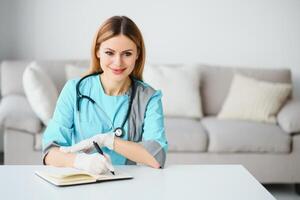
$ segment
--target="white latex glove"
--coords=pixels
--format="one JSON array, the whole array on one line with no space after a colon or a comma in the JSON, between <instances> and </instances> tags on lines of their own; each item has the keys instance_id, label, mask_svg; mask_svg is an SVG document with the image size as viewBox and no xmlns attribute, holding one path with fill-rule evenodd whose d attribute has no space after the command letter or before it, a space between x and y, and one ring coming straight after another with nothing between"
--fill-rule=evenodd
<instances>
[{"instance_id":1,"label":"white latex glove","mask_svg":"<svg viewBox=\"0 0 300 200\"><path fill-rule=\"evenodd\" d=\"M60 147L60 149L62 152L69 153L79 152L80 151L89 152L94 148L93 141L97 142L100 147L106 146L107 147L112 150L114 149L114 140L115 134L111 132L102 134L98 134L92 137L82 141L72 146L68 147Z\"/></svg>"},{"instance_id":2,"label":"white latex glove","mask_svg":"<svg viewBox=\"0 0 300 200\"><path fill-rule=\"evenodd\" d=\"M104 156L98 153L90 154L82 153L80 153L76 155L74 162L74 168L75 168L86 171L92 174L103 174L109 171L114 171L114 169L112 165L110 157L106 154Z\"/></svg>"}]
</instances>

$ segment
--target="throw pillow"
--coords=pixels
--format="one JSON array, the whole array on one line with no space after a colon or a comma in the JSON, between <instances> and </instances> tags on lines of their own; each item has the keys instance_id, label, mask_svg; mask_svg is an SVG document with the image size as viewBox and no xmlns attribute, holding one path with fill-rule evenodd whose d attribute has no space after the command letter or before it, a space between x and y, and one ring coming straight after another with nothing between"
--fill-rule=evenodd
<instances>
[{"instance_id":1,"label":"throw pillow","mask_svg":"<svg viewBox=\"0 0 300 200\"><path fill-rule=\"evenodd\" d=\"M159 66L149 65L145 66L144 73L144 78L145 82L149 84L156 89L160 89L163 95L162 100L164 112L165 116L180 117L199 118L203 117L202 110L200 94L200 73L198 68L190 66Z\"/></svg>"},{"instance_id":2,"label":"throw pillow","mask_svg":"<svg viewBox=\"0 0 300 200\"><path fill-rule=\"evenodd\" d=\"M239 74L235 74L230 87L229 93L225 101L219 114L218 113L218 118L223 119L238 119L251 120L261 122L272 123L276 123L276 115L281 107L284 103L291 92L292 88L291 84L279 83L275 83L257 80L253 78L247 77Z\"/></svg>"},{"instance_id":3,"label":"throw pillow","mask_svg":"<svg viewBox=\"0 0 300 200\"><path fill-rule=\"evenodd\" d=\"M32 61L26 68L23 74L23 85L25 94L32 108L35 113L45 125L47 125L53 114L58 96L58 91L54 83L45 71L36 63Z\"/></svg>"}]
</instances>

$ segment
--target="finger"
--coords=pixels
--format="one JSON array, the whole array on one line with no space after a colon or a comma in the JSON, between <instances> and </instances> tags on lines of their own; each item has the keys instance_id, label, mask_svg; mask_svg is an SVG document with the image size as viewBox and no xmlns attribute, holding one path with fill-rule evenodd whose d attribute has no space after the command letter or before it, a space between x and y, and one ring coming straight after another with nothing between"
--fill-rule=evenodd
<instances>
[{"instance_id":1,"label":"finger","mask_svg":"<svg viewBox=\"0 0 300 200\"><path fill-rule=\"evenodd\" d=\"M104 156L107 160L107 161L111 163L111 159L109 155L105 153L104 152Z\"/></svg>"},{"instance_id":2,"label":"finger","mask_svg":"<svg viewBox=\"0 0 300 200\"><path fill-rule=\"evenodd\" d=\"M108 171L114 172L115 171L113 165L109 162L106 160L105 163L106 168L110 170Z\"/></svg>"},{"instance_id":3,"label":"finger","mask_svg":"<svg viewBox=\"0 0 300 200\"><path fill-rule=\"evenodd\" d=\"M92 162L91 169L98 174L104 174L109 171L109 170L106 165L105 162L106 162L106 158L103 156L98 154L95 158L94 162L93 160Z\"/></svg>"},{"instance_id":4,"label":"finger","mask_svg":"<svg viewBox=\"0 0 300 200\"><path fill-rule=\"evenodd\" d=\"M112 164L110 156L108 154L104 154L105 159L104 163L105 161L105 165L110 171L114 171L114 168Z\"/></svg>"}]
</instances>

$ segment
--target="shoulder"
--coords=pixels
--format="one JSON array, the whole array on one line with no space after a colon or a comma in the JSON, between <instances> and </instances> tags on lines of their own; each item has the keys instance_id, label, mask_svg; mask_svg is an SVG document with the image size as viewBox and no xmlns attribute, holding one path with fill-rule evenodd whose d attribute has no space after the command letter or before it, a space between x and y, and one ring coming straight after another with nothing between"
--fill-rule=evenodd
<instances>
[{"instance_id":1,"label":"shoulder","mask_svg":"<svg viewBox=\"0 0 300 200\"><path fill-rule=\"evenodd\" d=\"M66 82L65 87L70 88L76 89L77 86L79 86L79 89L84 90L87 88L91 88L93 85L96 80L97 82L97 77L99 76L92 76L85 78L82 80L81 81L82 77L75 78L71 79ZM80 80L80 85L78 85L79 83Z\"/></svg>"},{"instance_id":2,"label":"shoulder","mask_svg":"<svg viewBox=\"0 0 300 200\"><path fill-rule=\"evenodd\" d=\"M76 90L76 86L79 80L79 78L77 79L73 79L67 80L63 88L62 89L61 94L62 94L71 93L69 94L74 93L72 92Z\"/></svg>"},{"instance_id":3,"label":"shoulder","mask_svg":"<svg viewBox=\"0 0 300 200\"><path fill-rule=\"evenodd\" d=\"M136 85L137 91L138 93L142 93L147 96L151 98L158 97L156 98L161 98L162 94L161 90L157 90L155 89L147 83L144 83L146 82L140 80L134 79Z\"/></svg>"},{"instance_id":4,"label":"shoulder","mask_svg":"<svg viewBox=\"0 0 300 200\"><path fill-rule=\"evenodd\" d=\"M79 82L80 78L72 78L74 79L67 80L67 82L65 84L64 88L72 88L76 87L77 83Z\"/></svg>"},{"instance_id":5,"label":"shoulder","mask_svg":"<svg viewBox=\"0 0 300 200\"><path fill-rule=\"evenodd\" d=\"M71 101L75 98L76 94L76 85L78 81L79 80L73 79L69 80L65 83L65 84L60 93L59 97L59 101Z\"/></svg>"},{"instance_id":6,"label":"shoulder","mask_svg":"<svg viewBox=\"0 0 300 200\"><path fill-rule=\"evenodd\" d=\"M79 82L75 79L70 79L72 80L67 80L60 93L60 94L69 93L70 93L75 90L77 82Z\"/></svg>"}]
</instances>

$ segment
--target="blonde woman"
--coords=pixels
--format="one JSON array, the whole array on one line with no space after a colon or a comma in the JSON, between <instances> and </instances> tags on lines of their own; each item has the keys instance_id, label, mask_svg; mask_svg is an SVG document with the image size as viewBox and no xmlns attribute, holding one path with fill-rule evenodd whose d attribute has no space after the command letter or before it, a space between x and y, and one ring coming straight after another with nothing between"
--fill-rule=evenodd
<instances>
[{"instance_id":1,"label":"blonde woman","mask_svg":"<svg viewBox=\"0 0 300 200\"><path fill-rule=\"evenodd\" d=\"M66 83L59 97L53 117L44 133L43 138L44 164L49 165L67 167L73 167L96 174L105 173L113 168L112 165L134 164L139 163L155 168L162 168L165 162L168 145L165 135L163 112L161 100L162 94L142 81L142 77L145 59L145 47L141 32L132 20L124 16L114 16L105 21L96 33L92 46L90 67L86 75L80 79L71 80ZM103 150L103 155L96 152L94 142Z\"/></svg>"}]
</instances>

